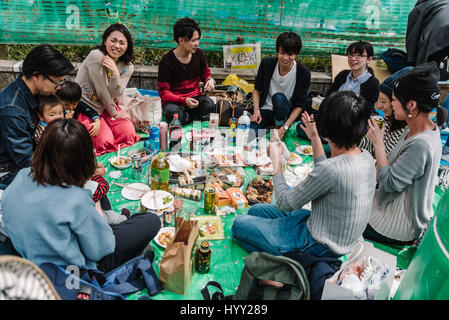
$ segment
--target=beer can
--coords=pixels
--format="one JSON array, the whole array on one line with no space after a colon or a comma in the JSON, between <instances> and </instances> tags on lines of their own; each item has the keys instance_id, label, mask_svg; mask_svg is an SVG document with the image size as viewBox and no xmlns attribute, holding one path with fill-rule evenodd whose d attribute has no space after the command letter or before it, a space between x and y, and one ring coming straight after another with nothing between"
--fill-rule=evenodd
<instances>
[{"instance_id":1,"label":"beer can","mask_svg":"<svg viewBox=\"0 0 449 320\"><path fill-rule=\"evenodd\" d=\"M377 115L373 116L373 117L377 123L380 129L382 129L383 125L383 123L384 119L380 116L378 115Z\"/></svg>"},{"instance_id":2,"label":"beer can","mask_svg":"<svg viewBox=\"0 0 449 320\"><path fill-rule=\"evenodd\" d=\"M211 214L215 212L215 190L213 187L209 186L204 190L204 205L203 210L205 214Z\"/></svg>"},{"instance_id":3,"label":"beer can","mask_svg":"<svg viewBox=\"0 0 449 320\"><path fill-rule=\"evenodd\" d=\"M142 168L142 162L141 155L137 153L132 156L132 169L133 169L132 173L133 179L137 179L138 180L142 178L143 169Z\"/></svg>"},{"instance_id":4,"label":"beer can","mask_svg":"<svg viewBox=\"0 0 449 320\"><path fill-rule=\"evenodd\" d=\"M169 207L163 211L162 215L163 217L163 225L164 227L168 227L173 225L174 219L175 208L172 206Z\"/></svg>"}]
</instances>

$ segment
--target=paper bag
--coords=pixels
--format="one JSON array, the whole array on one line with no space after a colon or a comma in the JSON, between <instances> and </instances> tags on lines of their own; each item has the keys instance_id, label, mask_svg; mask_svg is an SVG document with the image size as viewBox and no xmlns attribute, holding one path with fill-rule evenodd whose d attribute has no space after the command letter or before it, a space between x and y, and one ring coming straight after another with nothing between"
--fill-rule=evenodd
<instances>
[{"instance_id":1,"label":"paper bag","mask_svg":"<svg viewBox=\"0 0 449 320\"><path fill-rule=\"evenodd\" d=\"M175 293L183 295L187 292L195 266L195 254L197 247L197 240L199 232L199 225L198 221L191 220L187 221L180 217L175 218L176 231L175 238L166 248L160 263L159 274L160 281L165 289Z\"/></svg>"},{"instance_id":2,"label":"paper bag","mask_svg":"<svg viewBox=\"0 0 449 320\"><path fill-rule=\"evenodd\" d=\"M162 118L162 112L161 101L160 97L152 97L147 95L143 96L137 90L131 90L126 91L124 95L120 98L119 105L122 110L127 110L129 114L131 120L134 124L137 130L149 133L151 126L157 126Z\"/></svg>"}]
</instances>

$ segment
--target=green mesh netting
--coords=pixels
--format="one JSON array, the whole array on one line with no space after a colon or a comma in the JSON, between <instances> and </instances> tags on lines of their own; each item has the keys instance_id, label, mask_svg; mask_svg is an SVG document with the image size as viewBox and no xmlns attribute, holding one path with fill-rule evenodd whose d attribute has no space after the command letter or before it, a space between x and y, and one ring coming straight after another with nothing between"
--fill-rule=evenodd
<instances>
[{"instance_id":1,"label":"green mesh netting","mask_svg":"<svg viewBox=\"0 0 449 320\"><path fill-rule=\"evenodd\" d=\"M276 36L283 31L292 30L301 34L304 44L302 55L327 55L331 53L342 54L349 43L359 39L364 39L373 43L376 55L390 47L405 49L405 35L408 15L417 0L394 1L390 0L328 0L324 1L314 0L297 1L293 0L225 0L218 2L214 0L131 0L109 1L87 0L36 1L32 0L0 0L0 43L44 43L90 45L99 43L102 33L110 23L121 21L130 29L135 40L135 45L154 48L170 48L175 46L172 33L174 23L178 18L188 16L195 18L201 25L202 33L201 48L211 51L222 51L222 45L235 40L239 36L244 37L245 42L261 42L262 52L274 52Z\"/></svg>"}]
</instances>

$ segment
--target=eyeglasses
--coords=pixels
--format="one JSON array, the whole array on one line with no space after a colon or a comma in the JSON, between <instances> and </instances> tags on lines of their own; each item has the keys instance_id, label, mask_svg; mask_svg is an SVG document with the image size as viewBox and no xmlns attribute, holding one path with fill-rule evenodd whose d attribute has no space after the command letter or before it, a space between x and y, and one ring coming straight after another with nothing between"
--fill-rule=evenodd
<instances>
[{"instance_id":1,"label":"eyeglasses","mask_svg":"<svg viewBox=\"0 0 449 320\"><path fill-rule=\"evenodd\" d=\"M352 58L361 59L363 57L367 57L367 55L354 54L350 54L349 53L348 58Z\"/></svg>"},{"instance_id":2,"label":"eyeglasses","mask_svg":"<svg viewBox=\"0 0 449 320\"><path fill-rule=\"evenodd\" d=\"M67 81L67 79L64 79L59 82L59 83L53 80L48 76L44 74L43 75L44 77L55 85L55 89L64 85Z\"/></svg>"}]
</instances>

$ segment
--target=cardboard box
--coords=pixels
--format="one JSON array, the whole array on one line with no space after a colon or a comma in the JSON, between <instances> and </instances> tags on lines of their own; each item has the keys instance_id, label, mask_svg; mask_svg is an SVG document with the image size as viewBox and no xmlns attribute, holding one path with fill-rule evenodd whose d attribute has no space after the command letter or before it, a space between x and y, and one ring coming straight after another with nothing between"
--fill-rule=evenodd
<instances>
[{"instance_id":1,"label":"cardboard box","mask_svg":"<svg viewBox=\"0 0 449 320\"><path fill-rule=\"evenodd\" d=\"M396 256L390 254L374 247L372 243L366 241L358 243L352 251L348 258L342 265L340 269L330 278L325 281L321 300L357 300L350 289L344 288L334 282L336 281L341 270L351 263L360 259L371 256L381 262L381 264L390 266L390 271L380 284L379 288L374 299L377 300L383 300L388 299L394 280L396 265Z\"/></svg>"},{"instance_id":2,"label":"cardboard box","mask_svg":"<svg viewBox=\"0 0 449 320\"><path fill-rule=\"evenodd\" d=\"M218 207L229 205L231 204L231 199L227 192L220 186L218 185L216 185L214 186L215 190L215 202Z\"/></svg>"},{"instance_id":3,"label":"cardboard box","mask_svg":"<svg viewBox=\"0 0 449 320\"><path fill-rule=\"evenodd\" d=\"M226 190L231 200L231 204L234 208L236 210L246 208L248 207L248 202L246 198L240 189L241 188L230 188Z\"/></svg>"}]
</instances>

